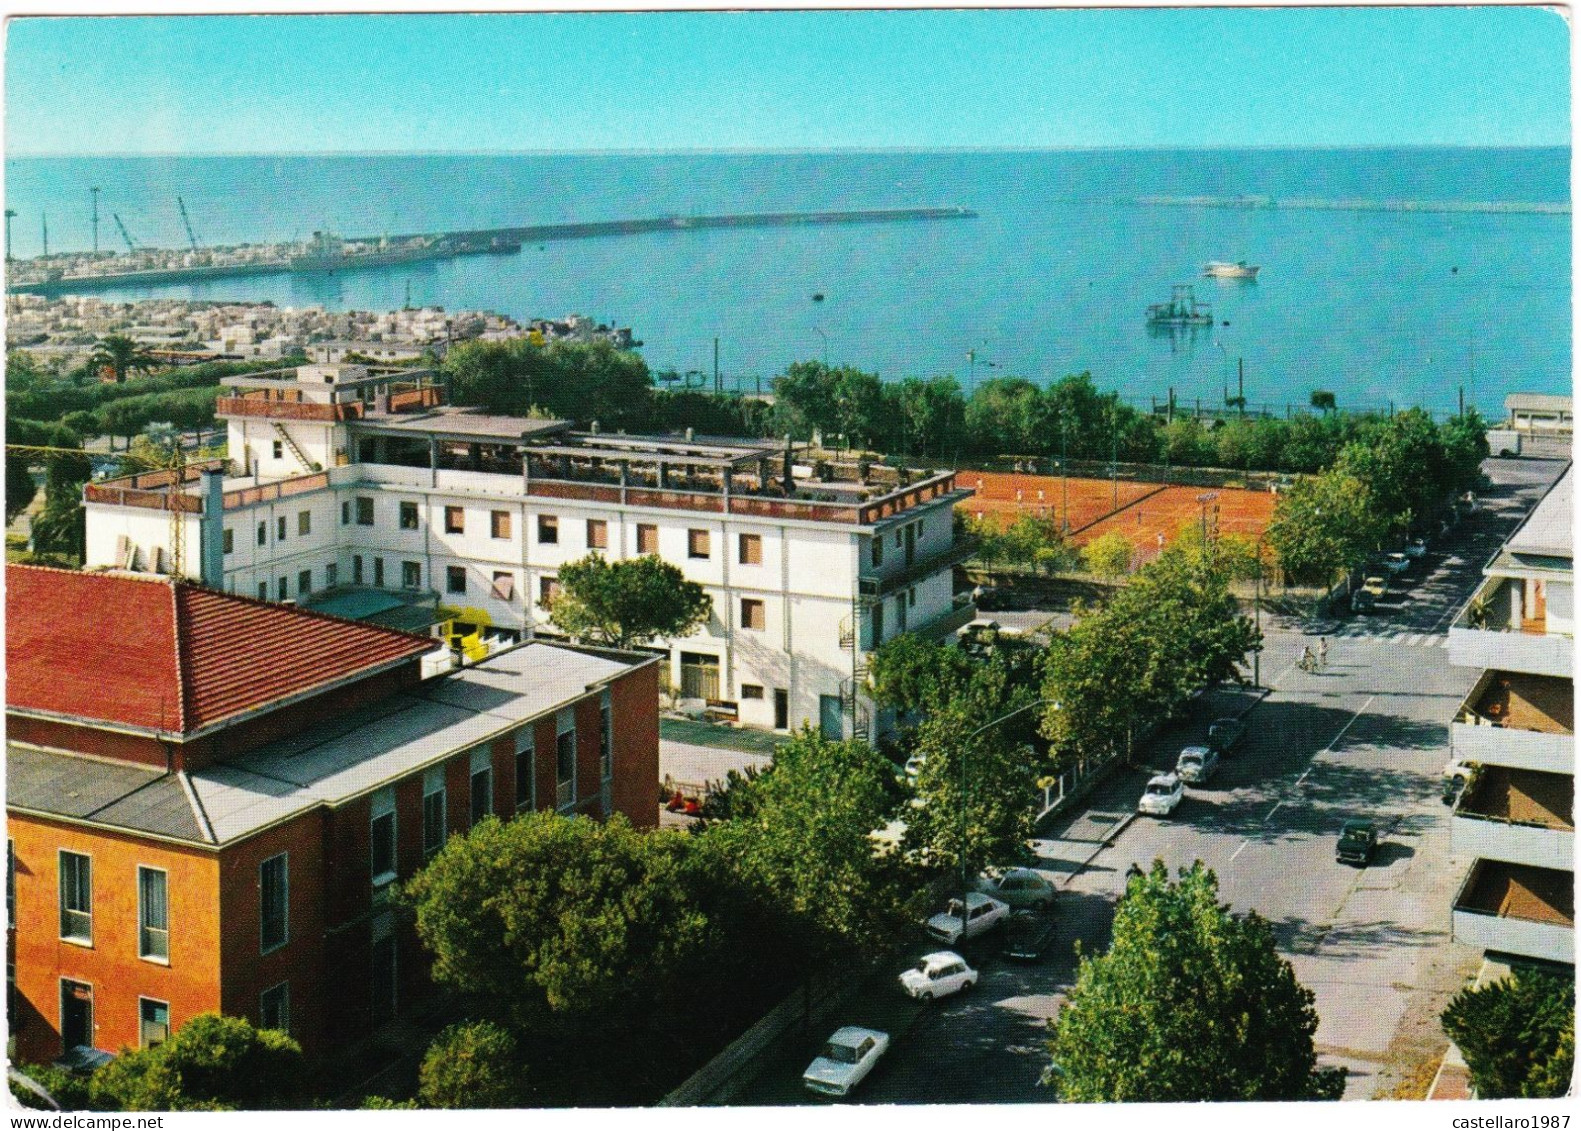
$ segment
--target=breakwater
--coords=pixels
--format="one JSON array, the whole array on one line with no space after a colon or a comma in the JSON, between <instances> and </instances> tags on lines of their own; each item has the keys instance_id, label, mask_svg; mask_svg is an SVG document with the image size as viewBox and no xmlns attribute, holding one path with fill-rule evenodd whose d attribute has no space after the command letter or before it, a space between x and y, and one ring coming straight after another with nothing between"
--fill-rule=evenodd
<instances>
[{"instance_id":1,"label":"breakwater","mask_svg":"<svg viewBox=\"0 0 1581 1131\"><path fill-rule=\"evenodd\" d=\"M165 267L24 278L7 285L8 292L50 295L87 293L150 285L205 281L213 279L282 274L318 274L375 269L418 258L433 259L505 251L501 245L717 229L906 222L975 218L978 213L963 207L732 214L566 223L381 237L353 238L352 242L405 243L422 240L433 241L423 253L394 260L386 254L350 255L332 264L317 259L308 265L293 259L295 247L282 245L265 258L229 263Z\"/></svg>"},{"instance_id":2,"label":"breakwater","mask_svg":"<svg viewBox=\"0 0 1581 1131\"><path fill-rule=\"evenodd\" d=\"M1569 202L1521 202L1513 201L1491 202L1298 198L1276 198L1265 196L1243 195L1230 197L1204 196L1146 196L1121 200L1116 203L1143 206L1156 206L1249 209L1394 212L1523 214L1562 215L1572 212Z\"/></svg>"}]
</instances>

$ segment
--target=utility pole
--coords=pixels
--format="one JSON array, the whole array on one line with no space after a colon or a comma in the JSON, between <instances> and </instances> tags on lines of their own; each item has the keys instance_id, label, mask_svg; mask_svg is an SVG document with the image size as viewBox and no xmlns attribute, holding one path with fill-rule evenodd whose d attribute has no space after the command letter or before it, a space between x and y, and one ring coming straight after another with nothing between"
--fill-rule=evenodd
<instances>
[{"instance_id":1,"label":"utility pole","mask_svg":"<svg viewBox=\"0 0 1581 1131\"><path fill-rule=\"evenodd\" d=\"M1118 402L1117 400L1111 416L1112 434L1111 473L1113 492L1112 507L1118 510Z\"/></svg>"},{"instance_id":2,"label":"utility pole","mask_svg":"<svg viewBox=\"0 0 1581 1131\"><path fill-rule=\"evenodd\" d=\"M1244 359L1239 356L1237 360L1238 370L1238 409L1239 413L1243 418L1245 415L1244 378Z\"/></svg>"},{"instance_id":3,"label":"utility pole","mask_svg":"<svg viewBox=\"0 0 1581 1131\"><path fill-rule=\"evenodd\" d=\"M719 338L716 336L713 340L713 356L714 384L716 394L722 393L719 366Z\"/></svg>"},{"instance_id":4,"label":"utility pole","mask_svg":"<svg viewBox=\"0 0 1581 1131\"><path fill-rule=\"evenodd\" d=\"M42 251L43 257L47 258L49 256L48 239L47 213L41 212L42 240L43 247Z\"/></svg>"},{"instance_id":5,"label":"utility pole","mask_svg":"<svg viewBox=\"0 0 1581 1131\"><path fill-rule=\"evenodd\" d=\"M1060 424L1061 442L1062 518L1062 534L1068 536L1069 532L1068 511L1068 467L1067 444L1067 429L1066 422L1062 416Z\"/></svg>"},{"instance_id":6,"label":"utility pole","mask_svg":"<svg viewBox=\"0 0 1581 1131\"><path fill-rule=\"evenodd\" d=\"M18 215L15 210L7 208L4 212L5 226L5 260L9 262L13 261L11 230L11 220Z\"/></svg>"},{"instance_id":7,"label":"utility pole","mask_svg":"<svg viewBox=\"0 0 1581 1131\"><path fill-rule=\"evenodd\" d=\"M92 226L92 245L93 255L97 257L99 250L99 242L98 233L99 221L98 200L101 189L98 185L90 188L92 204L91 222Z\"/></svg>"}]
</instances>

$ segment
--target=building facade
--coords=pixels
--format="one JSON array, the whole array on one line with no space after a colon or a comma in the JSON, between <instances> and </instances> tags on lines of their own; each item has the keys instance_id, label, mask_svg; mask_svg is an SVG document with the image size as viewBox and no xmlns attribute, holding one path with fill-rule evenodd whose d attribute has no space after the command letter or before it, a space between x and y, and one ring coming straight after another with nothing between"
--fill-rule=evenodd
<instances>
[{"instance_id":1,"label":"building facade","mask_svg":"<svg viewBox=\"0 0 1581 1131\"><path fill-rule=\"evenodd\" d=\"M218 1011L289 1031L312 1054L351 1042L405 1011L428 990L427 962L410 924L394 913L389 894L455 835L490 815L505 819L537 809L600 818L619 812L641 828L657 825L657 658L531 641L477 665L423 677L434 640L158 578L12 567L7 570L7 812L12 1030L18 1060L45 1063L77 1050L116 1051L155 1044L197 1013Z\"/></svg>"},{"instance_id":2,"label":"building facade","mask_svg":"<svg viewBox=\"0 0 1581 1131\"><path fill-rule=\"evenodd\" d=\"M1452 811L1451 842L1455 857L1473 861L1453 903L1452 920L1455 940L1481 947L1498 961L1533 960L1574 965L1574 766L1573 693L1574 613L1571 474L1568 468L1484 569L1485 581L1449 628L1448 650L1452 664L1484 670L1449 725L1454 758L1470 767L1469 781Z\"/></svg>"},{"instance_id":3,"label":"building facade","mask_svg":"<svg viewBox=\"0 0 1581 1131\"><path fill-rule=\"evenodd\" d=\"M574 431L567 422L496 416L446 405L443 390L424 374L338 364L226 379L235 395L220 398L217 412L228 420L229 468L172 485L170 474L142 476L87 487L88 566L153 569L170 567L174 504L186 548L182 571L229 592L270 600L311 601L326 590L363 587L430 599L461 611L463 621L521 639L555 633L544 607L563 565L595 552L616 560L656 553L706 589L714 602L710 622L687 639L668 641L667 680L677 694L751 726L782 729L809 721L834 735L867 728L872 714L861 694L869 651L905 630L942 634L970 620L972 611L954 598L953 569L970 550L955 532L951 507L961 497L951 472L918 472L774 442L683 436L633 436Z\"/></svg>"}]
</instances>

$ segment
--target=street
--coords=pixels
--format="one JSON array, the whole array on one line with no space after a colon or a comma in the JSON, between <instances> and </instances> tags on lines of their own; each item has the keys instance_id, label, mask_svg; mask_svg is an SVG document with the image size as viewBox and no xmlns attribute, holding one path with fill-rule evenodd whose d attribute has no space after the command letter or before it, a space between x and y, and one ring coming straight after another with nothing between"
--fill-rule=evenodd
<instances>
[{"instance_id":1,"label":"street","mask_svg":"<svg viewBox=\"0 0 1581 1131\"><path fill-rule=\"evenodd\" d=\"M1404 1071L1444 1050L1437 1014L1480 962L1481 952L1450 941L1449 905L1464 868L1449 862L1449 811L1440 798L1449 718L1479 673L1450 667L1444 646L1447 623L1480 581L1480 569L1561 470L1557 462L1490 460L1485 466L1494 483L1474 515L1433 547L1371 616L1303 622L1263 611L1265 699L1234 687L1203 698L1188 720L1161 733L1137 758L1147 766L1116 773L1075 812L1060 815L1035 843L1041 871L1058 884L1058 939L1044 963L1018 966L999 958L992 935L965 953L984 974L978 988L927 1007L903 999L895 980L903 964L874 976L836 1023L870 1025L892 1033L892 1049L854 1097L861 1103L1021 1103L1053 1099L1037 1082L1046 1064L1045 1027L1075 976L1074 941L1090 954L1105 947L1127 867L1161 858L1172 870L1200 859L1218 873L1221 898L1237 911L1254 910L1271 922L1279 948L1317 999L1319 1061L1347 1068L1347 1100L1385 1094ZM1245 711L1248 743L1168 818L1131 817L1148 775L1172 767L1180 746L1203 738L1213 716ZM825 1033L816 1033L793 1055L769 1066L738 1103L766 1105L820 1101L801 1090L799 1077ZM1333 844L1348 817L1371 818L1380 827L1380 851L1364 870L1336 863ZM1304 673L1295 664L1303 647L1321 634L1330 640L1326 669Z\"/></svg>"}]
</instances>

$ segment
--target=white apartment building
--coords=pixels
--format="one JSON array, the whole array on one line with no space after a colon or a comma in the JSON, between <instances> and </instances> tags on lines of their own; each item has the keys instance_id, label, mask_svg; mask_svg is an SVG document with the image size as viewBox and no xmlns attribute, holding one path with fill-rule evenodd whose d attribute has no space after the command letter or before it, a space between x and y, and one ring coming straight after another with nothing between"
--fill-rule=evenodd
<instances>
[{"instance_id":1,"label":"white apartment building","mask_svg":"<svg viewBox=\"0 0 1581 1131\"><path fill-rule=\"evenodd\" d=\"M714 603L709 624L685 640L668 641L670 681L679 694L753 727L782 729L810 721L832 735L868 730L873 710L861 693L869 651L900 632L944 633L968 621L974 611L953 599L953 569L970 550L953 533L954 474L853 463L802 446L751 440L578 432L568 422L497 416L444 404L443 391L426 372L324 364L226 379L232 393L216 405L228 428L228 467L193 468L175 489L171 472L87 485L87 567L170 569L175 529L182 530L182 572L235 594L313 604L329 592L391 594L461 610L460 620L520 639L555 632L543 608L563 565L597 551L615 560L656 553L706 589Z\"/></svg>"},{"instance_id":2,"label":"white apartment building","mask_svg":"<svg viewBox=\"0 0 1581 1131\"><path fill-rule=\"evenodd\" d=\"M1485 669L1449 724L1453 756L1474 766L1472 778L1458 800L1450 823L1453 856L1474 861L1454 900L1451 919L1456 940L1481 947L1497 960L1530 959L1569 964L1574 963L1574 794L1573 663L1574 645L1572 483L1568 468L1484 569L1486 580L1450 626L1448 648L1452 664Z\"/></svg>"}]
</instances>

